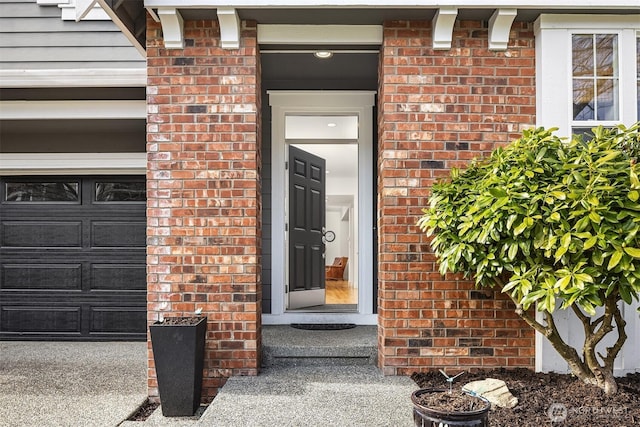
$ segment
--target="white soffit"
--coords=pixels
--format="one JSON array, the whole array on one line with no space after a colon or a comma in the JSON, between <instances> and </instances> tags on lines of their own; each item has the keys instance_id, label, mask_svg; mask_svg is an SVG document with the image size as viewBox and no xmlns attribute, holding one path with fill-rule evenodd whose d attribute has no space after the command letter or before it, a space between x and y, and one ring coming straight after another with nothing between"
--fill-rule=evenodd
<instances>
[{"instance_id":1,"label":"white soffit","mask_svg":"<svg viewBox=\"0 0 640 427\"><path fill-rule=\"evenodd\" d=\"M302 25L280 24L258 24L257 28L259 44L290 44L294 43L299 45L314 44L343 45L378 45L382 44L383 34L382 26L378 25Z\"/></svg>"},{"instance_id":2,"label":"white soffit","mask_svg":"<svg viewBox=\"0 0 640 427\"><path fill-rule=\"evenodd\" d=\"M0 87L115 87L144 87L146 83L146 67L144 68L110 69L42 69L20 70L0 70Z\"/></svg>"},{"instance_id":3,"label":"white soffit","mask_svg":"<svg viewBox=\"0 0 640 427\"><path fill-rule=\"evenodd\" d=\"M511 26L517 14L517 9L497 9L489 20L489 50L506 50L508 45Z\"/></svg>"},{"instance_id":4,"label":"white soffit","mask_svg":"<svg viewBox=\"0 0 640 427\"><path fill-rule=\"evenodd\" d=\"M88 101L0 101L0 120L71 119L146 119L146 100L129 100L107 101L90 100Z\"/></svg>"}]
</instances>

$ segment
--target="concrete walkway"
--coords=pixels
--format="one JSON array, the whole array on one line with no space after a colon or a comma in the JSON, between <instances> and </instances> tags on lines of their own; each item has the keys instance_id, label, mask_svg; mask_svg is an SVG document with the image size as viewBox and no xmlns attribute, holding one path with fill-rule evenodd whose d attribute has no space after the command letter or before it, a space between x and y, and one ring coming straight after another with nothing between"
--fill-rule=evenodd
<instances>
[{"instance_id":1,"label":"concrete walkway","mask_svg":"<svg viewBox=\"0 0 640 427\"><path fill-rule=\"evenodd\" d=\"M353 366L330 366L278 367L265 370L258 377L237 377L229 379L197 424L209 426L386 426L400 427L413 425L410 395L417 387L408 377L383 377L375 366L368 365Z\"/></svg>"},{"instance_id":2,"label":"concrete walkway","mask_svg":"<svg viewBox=\"0 0 640 427\"><path fill-rule=\"evenodd\" d=\"M410 394L417 388L408 377L384 377L374 365L338 366L275 366L264 369L258 377L237 377L229 379L218 395L199 418L165 418L159 408L144 422L124 421L146 398L146 343L0 342L0 426L112 426L131 427L154 426L213 426L218 427L271 426L413 426Z\"/></svg>"},{"instance_id":3,"label":"concrete walkway","mask_svg":"<svg viewBox=\"0 0 640 427\"><path fill-rule=\"evenodd\" d=\"M0 426L103 426L114 427L126 419L147 397L146 373L146 342L77 343L73 342L0 342Z\"/></svg>"}]
</instances>

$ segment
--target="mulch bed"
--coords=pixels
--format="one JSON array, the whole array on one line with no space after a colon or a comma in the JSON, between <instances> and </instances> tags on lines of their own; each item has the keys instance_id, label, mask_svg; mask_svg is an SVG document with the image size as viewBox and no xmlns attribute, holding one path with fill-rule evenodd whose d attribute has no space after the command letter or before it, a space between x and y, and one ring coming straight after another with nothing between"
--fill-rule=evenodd
<instances>
[{"instance_id":1,"label":"mulch bed","mask_svg":"<svg viewBox=\"0 0 640 427\"><path fill-rule=\"evenodd\" d=\"M464 374L455 381L454 389L459 389L468 382L490 378L504 380L512 393L519 401L518 405L512 409L502 408L492 408L489 417L491 427L534 427L548 426L579 427L598 426L625 427L640 426L640 373L631 374L618 379L619 392L613 396L606 396L599 388L586 385L571 375L548 373L537 373L524 369L497 369ZM448 383L439 371L424 373L413 373L412 378L420 388L448 388Z\"/></svg>"},{"instance_id":2,"label":"mulch bed","mask_svg":"<svg viewBox=\"0 0 640 427\"><path fill-rule=\"evenodd\" d=\"M127 417L127 421L144 421L160 406L159 402L155 402L148 399L128 418Z\"/></svg>"}]
</instances>

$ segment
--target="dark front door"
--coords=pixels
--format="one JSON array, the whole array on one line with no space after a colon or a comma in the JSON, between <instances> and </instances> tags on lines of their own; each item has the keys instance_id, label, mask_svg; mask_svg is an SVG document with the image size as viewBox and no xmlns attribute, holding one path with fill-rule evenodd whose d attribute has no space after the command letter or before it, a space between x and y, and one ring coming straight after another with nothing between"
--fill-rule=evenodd
<instances>
[{"instance_id":1,"label":"dark front door","mask_svg":"<svg viewBox=\"0 0 640 427\"><path fill-rule=\"evenodd\" d=\"M325 270L323 234L325 223L325 159L319 157L290 145L289 150L289 277L288 283L289 309L295 309L319 305L323 305L325 301Z\"/></svg>"}]
</instances>

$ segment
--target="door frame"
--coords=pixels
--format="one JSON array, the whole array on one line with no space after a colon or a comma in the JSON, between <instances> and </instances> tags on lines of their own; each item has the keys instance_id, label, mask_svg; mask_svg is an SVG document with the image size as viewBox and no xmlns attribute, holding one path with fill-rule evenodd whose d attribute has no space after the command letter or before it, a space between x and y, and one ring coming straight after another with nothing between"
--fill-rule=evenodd
<instances>
[{"instance_id":1,"label":"door frame","mask_svg":"<svg viewBox=\"0 0 640 427\"><path fill-rule=\"evenodd\" d=\"M372 91L268 91L269 103L272 109L272 189L281 189L277 191L272 190L272 307L271 314L262 314L262 324L318 323L349 323L376 325L378 320L373 307L374 288L377 284L373 282L373 209L374 204L373 185L374 170L373 155L373 110L376 92ZM285 168L287 143L285 139L285 116L295 114L324 115L357 115L359 123L358 146L358 261L357 266L358 286L358 313L327 313L293 312L286 310L285 295L287 259L286 241L287 199Z\"/></svg>"}]
</instances>

